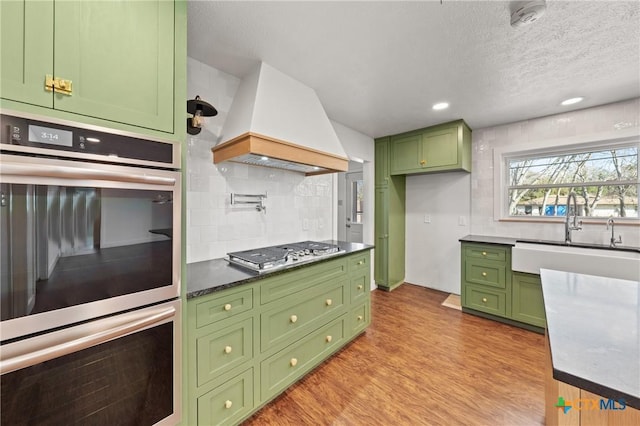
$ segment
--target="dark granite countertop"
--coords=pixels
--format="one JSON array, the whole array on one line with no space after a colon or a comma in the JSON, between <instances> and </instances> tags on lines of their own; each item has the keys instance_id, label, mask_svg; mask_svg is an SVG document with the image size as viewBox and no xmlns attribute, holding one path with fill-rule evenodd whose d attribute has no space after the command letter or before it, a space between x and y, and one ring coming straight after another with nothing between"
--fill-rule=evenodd
<instances>
[{"instance_id":1,"label":"dark granite countertop","mask_svg":"<svg viewBox=\"0 0 640 426\"><path fill-rule=\"evenodd\" d=\"M325 240L324 242L338 245L345 252L337 255L324 257L301 263L285 268L261 274L234 265L230 265L225 259L221 258L187 264L186 278L187 286L187 299L202 296L210 293L239 285L253 282L282 273L301 268L313 264L337 258L362 251L371 249L375 246L371 245L331 240Z\"/></svg>"},{"instance_id":2,"label":"dark granite countertop","mask_svg":"<svg viewBox=\"0 0 640 426\"><path fill-rule=\"evenodd\" d=\"M628 406L640 409L640 282L542 269L541 274L543 294L553 369L553 375L555 379L604 397L617 400L623 399Z\"/></svg>"},{"instance_id":3,"label":"dark granite countertop","mask_svg":"<svg viewBox=\"0 0 640 426\"><path fill-rule=\"evenodd\" d=\"M460 242L466 242L477 243L490 244L505 245L514 246L516 242L516 238L502 237L494 236L472 235L468 235L459 239Z\"/></svg>"},{"instance_id":4,"label":"dark granite countertop","mask_svg":"<svg viewBox=\"0 0 640 426\"><path fill-rule=\"evenodd\" d=\"M623 245L612 247L604 244L586 243L581 243L577 242L567 243L565 241L555 240L532 239L522 238L515 238L494 236L472 235L468 235L459 239L460 242L466 242L515 246L517 242L526 243L561 246L566 246L582 248L600 249L635 252L640 252L640 247L625 246Z\"/></svg>"}]
</instances>

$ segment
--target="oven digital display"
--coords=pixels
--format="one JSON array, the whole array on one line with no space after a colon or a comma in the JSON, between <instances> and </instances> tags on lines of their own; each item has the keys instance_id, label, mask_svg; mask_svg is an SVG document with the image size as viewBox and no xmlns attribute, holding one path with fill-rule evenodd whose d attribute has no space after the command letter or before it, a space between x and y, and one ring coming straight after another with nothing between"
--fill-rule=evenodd
<instances>
[{"instance_id":1,"label":"oven digital display","mask_svg":"<svg viewBox=\"0 0 640 426\"><path fill-rule=\"evenodd\" d=\"M34 125L29 125L29 141L32 142L63 146L71 147L73 144L73 135L72 131L57 129Z\"/></svg>"}]
</instances>

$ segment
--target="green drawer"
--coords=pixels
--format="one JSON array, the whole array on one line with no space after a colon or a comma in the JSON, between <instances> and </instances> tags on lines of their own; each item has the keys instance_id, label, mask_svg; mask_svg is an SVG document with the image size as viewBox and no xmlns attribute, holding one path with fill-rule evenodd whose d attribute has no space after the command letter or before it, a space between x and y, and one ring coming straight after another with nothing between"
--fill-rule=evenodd
<instances>
[{"instance_id":1,"label":"green drawer","mask_svg":"<svg viewBox=\"0 0 640 426\"><path fill-rule=\"evenodd\" d=\"M350 288L350 299L351 303L357 303L357 301L365 299L370 292L370 274L366 273L361 275L351 277L349 286Z\"/></svg>"},{"instance_id":2,"label":"green drawer","mask_svg":"<svg viewBox=\"0 0 640 426\"><path fill-rule=\"evenodd\" d=\"M355 335L359 333L367 328L371 321L370 314L370 301L368 300L361 305L350 311L351 326L350 330L351 332L351 336Z\"/></svg>"},{"instance_id":3,"label":"green drawer","mask_svg":"<svg viewBox=\"0 0 640 426\"><path fill-rule=\"evenodd\" d=\"M506 294L503 292L486 290L486 289L470 285L466 285L465 290L465 305L472 309L496 315L505 316L506 314Z\"/></svg>"},{"instance_id":4,"label":"green drawer","mask_svg":"<svg viewBox=\"0 0 640 426\"><path fill-rule=\"evenodd\" d=\"M348 257L348 270L349 274L364 270L370 270L370 252L367 250L366 252L354 255Z\"/></svg>"},{"instance_id":5,"label":"green drawer","mask_svg":"<svg viewBox=\"0 0 640 426\"><path fill-rule=\"evenodd\" d=\"M254 408L253 393L253 368L251 368L218 387L205 394L197 399L197 424L202 425L225 425L238 423L245 416Z\"/></svg>"},{"instance_id":6,"label":"green drawer","mask_svg":"<svg viewBox=\"0 0 640 426\"><path fill-rule=\"evenodd\" d=\"M345 282L337 283L332 283L332 286L319 293L312 294L305 297L294 296L283 300L275 308L261 314L261 331L260 335L262 352L272 348L305 331L309 331L319 323L328 321L342 313L345 302Z\"/></svg>"},{"instance_id":7,"label":"green drawer","mask_svg":"<svg viewBox=\"0 0 640 426\"><path fill-rule=\"evenodd\" d=\"M252 359L253 355L253 318L251 317L243 321L222 327L217 331L200 337L196 340L197 366L197 385L200 386L220 376L223 372L228 371Z\"/></svg>"},{"instance_id":8,"label":"green drawer","mask_svg":"<svg viewBox=\"0 0 640 426\"><path fill-rule=\"evenodd\" d=\"M469 283L494 287L502 289L506 289L507 277L505 265L498 262L486 262L470 260L465 260L465 280Z\"/></svg>"},{"instance_id":9,"label":"green drawer","mask_svg":"<svg viewBox=\"0 0 640 426\"><path fill-rule=\"evenodd\" d=\"M340 347L345 340L345 317L343 316L320 328L292 345L261 362L261 400L266 400L283 390L313 368L332 352Z\"/></svg>"},{"instance_id":10,"label":"green drawer","mask_svg":"<svg viewBox=\"0 0 640 426\"><path fill-rule=\"evenodd\" d=\"M253 288L247 288L234 291L225 290L218 295L205 296L196 299L196 328L202 327L217 321L223 320L249 310L253 308Z\"/></svg>"},{"instance_id":11,"label":"green drawer","mask_svg":"<svg viewBox=\"0 0 640 426\"><path fill-rule=\"evenodd\" d=\"M317 286L321 286L327 282L336 280L347 273L347 262L345 258L339 258L282 274L275 277L264 279L260 284L260 299L262 304L278 301L285 297L311 288Z\"/></svg>"},{"instance_id":12,"label":"green drawer","mask_svg":"<svg viewBox=\"0 0 640 426\"><path fill-rule=\"evenodd\" d=\"M491 260L497 261L506 262L507 258L507 253L509 249L506 247L487 245L465 245L465 249L464 254L466 258L471 258Z\"/></svg>"}]
</instances>

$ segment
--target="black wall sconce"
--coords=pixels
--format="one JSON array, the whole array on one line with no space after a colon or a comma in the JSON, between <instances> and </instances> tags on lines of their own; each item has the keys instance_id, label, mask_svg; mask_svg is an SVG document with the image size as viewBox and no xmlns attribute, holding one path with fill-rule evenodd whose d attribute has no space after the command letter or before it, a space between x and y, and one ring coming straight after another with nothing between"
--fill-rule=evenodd
<instances>
[{"instance_id":1,"label":"black wall sconce","mask_svg":"<svg viewBox=\"0 0 640 426\"><path fill-rule=\"evenodd\" d=\"M187 119L187 132L192 135L196 135L200 133L203 120L203 117L211 117L217 115L217 110L210 104L200 99L200 97L196 95L195 99L187 101L187 111L189 114L193 114L193 117Z\"/></svg>"}]
</instances>

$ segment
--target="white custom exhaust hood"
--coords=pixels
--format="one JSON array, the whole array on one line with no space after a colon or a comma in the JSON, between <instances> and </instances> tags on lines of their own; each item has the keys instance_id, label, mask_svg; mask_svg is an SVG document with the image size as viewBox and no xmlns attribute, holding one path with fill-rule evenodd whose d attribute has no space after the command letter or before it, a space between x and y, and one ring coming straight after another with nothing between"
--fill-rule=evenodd
<instances>
[{"instance_id":1,"label":"white custom exhaust hood","mask_svg":"<svg viewBox=\"0 0 640 426\"><path fill-rule=\"evenodd\" d=\"M222 132L222 142L212 148L214 164L229 161L286 169L311 175L343 171L348 170L348 158L314 90L262 62L257 69L242 80L232 104Z\"/></svg>"}]
</instances>

